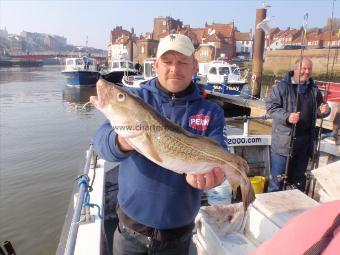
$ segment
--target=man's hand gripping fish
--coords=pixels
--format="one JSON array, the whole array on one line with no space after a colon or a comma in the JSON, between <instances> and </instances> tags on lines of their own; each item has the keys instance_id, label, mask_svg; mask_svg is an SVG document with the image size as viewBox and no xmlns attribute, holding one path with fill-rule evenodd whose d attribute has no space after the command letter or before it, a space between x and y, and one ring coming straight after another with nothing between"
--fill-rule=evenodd
<instances>
[{"instance_id":1,"label":"man's hand gripping fish","mask_svg":"<svg viewBox=\"0 0 340 255\"><path fill-rule=\"evenodd\" d=\"M179 126L174 124L162 116L140 98L134 95L128 93L119 87L102 79L97 82L97 96L93 96L89 99L93 105L106 116L117 134L125 138L128 143L137 151L144 156L155 163L165 168L180 174L202 174L211 170L215 167L219 167L224 171L225 175L234 190L240 185L245 210L254 199L254 193L246 173L249 169L248 165L245 160L234 154L229 153L217 143L209 138L192 134L188 132Z\"/></svg>"}]
</instances>

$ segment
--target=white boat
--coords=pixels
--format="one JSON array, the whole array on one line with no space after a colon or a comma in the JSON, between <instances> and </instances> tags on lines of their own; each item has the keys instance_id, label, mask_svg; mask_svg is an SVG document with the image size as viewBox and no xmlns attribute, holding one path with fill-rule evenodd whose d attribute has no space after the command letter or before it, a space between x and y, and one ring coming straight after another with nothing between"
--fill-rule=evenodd
<instances>
[{"instance_id":1,"label":"white boat","mask_svg":"<svg viewBox=\"0 0 340 255\"><path fill-rule=\"evenodd\" d=\"M199 70L198 75L200 79L200 83L206 84L206 90L208 90L225 94L235 95L239 95L244 86L247 82L248 71L249 70L245 69L242 74L239 67L235 64L231 64L225 61L220 60L216 60L208 63L199 63Z\"/></svg>"},{"instance_id":2,"label":"white boat","mask_svg":"<svg viewBox=\"0 0 340 255\"><path fill-rule=\"evenodd\" d=\"M124 75L129 75L129 76L138 74L138 72L134 67L134 66L133 62L127 59L115 59L110 62L107 70L103 70L101 73L101 77L110 82L120 85L122 84L122 79Z\"/></svg>"},{"instance_id":3,"label":"white boat","mask_svg":"<svg viewBox=\"0 0 340 255\"><path fill-rule=\"evenodd\" d=\"M87 160L78 182L78 189L71 200L56 254L85 254L98 255L111 254L112 236L117 223L117 218L115 213L116 193L118 189L117 183L118 163L111 163L97 157L91 146L87 153ZM229 234L221 234L221 229L214 224L215 215L210 218L204 213L207 207L202 207L196 219L196 231L193 237L194 247L197 251L191 254L208 255L236 255L248 254L279 230L290 218L318 205L317 201L297 190L287 190L282 192L257 194L256 199L248 209L245 217L245 221ZM231 151L244 157L248 161L252 175L261 175L268 179L270 165L269 160L269 153L271 141L271 135L249 135L245 124L244 135L228 135L228 145ZM324 195L325 200L340 199L340 189L332 186L332 196ZM340 175L339 169L340 161L336 161L333 169ZM84 208L84 197L90 193L90 198ZM327 178L322 183L327 191ZM89 182L93 191L89 192ZM258 183L252 182L253 186ZM231 204L232 207L238 204ZM260 185L264 185L263 181Z\"/></svg>"},{"instance_id":4,"label":"white boat","mask_svg":"<svg viewBox=\"0 0 340 255\"><path fill-rule=\"evenodd\" d=\"M235 64L231 64L225 61L221 60L215 60L217 61L212 61L208 63L199 63L199 70L198 74L203 77L206 77L206 82L213 84L221 84L227 82L230 84L246 84L247 80L248 70L246 69L241 72L241 69Z\"/></svg>"},{"instance_id":5,"label":"white boat","mask_svg":"<svg viewBox=\"0 0 340 255\"><path fill-rule=\"evenodd\" d=\"M157 76L154 68L154 64L155 58L148 58L150 59L146 59L143 63L143 75L129 75L127 74L123 76L122 82L124 86L131 87L139 87L142 82L149 80Z\"/></svg>"},{"instance_id":6,"label":"white boat","mask_svg":"<svg viewBox=\"0 0 340 255\"><path fill-rule=\"evenodd\" d=\"M85 86L94 86L99 78L99 74L97 62L94 58L91 58L87 56L81 56L83 57L71 58L66 58L65 63L65 68L62 73L66 80L67 85L80 87Z\"/></svg>"}]
</instances>

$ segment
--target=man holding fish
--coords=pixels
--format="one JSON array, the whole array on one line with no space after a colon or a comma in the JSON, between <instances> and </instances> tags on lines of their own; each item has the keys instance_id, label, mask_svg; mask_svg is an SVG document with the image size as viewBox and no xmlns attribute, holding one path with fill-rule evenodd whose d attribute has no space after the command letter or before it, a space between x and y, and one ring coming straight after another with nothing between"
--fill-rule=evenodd
<instances>
[{"instance_id":1,"label":"man holding fish","mask_svg":"<svg viewBox=\"0 0 340 255\"><path fill-rule=\"evenodd\" d=\"M101 80L97 82L97 96L90 99L97 109L101 111L108 119L97 131L94 136L94 145L98 154L106 160L120 162L118 202L117 211L119 223L114 235L113 253L117 255L124 254L188 254L194 220L200 207L200 198L203 189L209 189L220 184L226 177L234 188L240 185L245 207L253 200L253 192L246 175L248 167L244 160L227 152L223 136L224 120L223 110L214 103L202 98L197 85L192 82L192 77L198 67L193 55L195 50L191 41L186 35L172 34L160 40L155 66L158 77L146 82L139 88L127 92L123 89Z\"/></svg>"}]
</instances>

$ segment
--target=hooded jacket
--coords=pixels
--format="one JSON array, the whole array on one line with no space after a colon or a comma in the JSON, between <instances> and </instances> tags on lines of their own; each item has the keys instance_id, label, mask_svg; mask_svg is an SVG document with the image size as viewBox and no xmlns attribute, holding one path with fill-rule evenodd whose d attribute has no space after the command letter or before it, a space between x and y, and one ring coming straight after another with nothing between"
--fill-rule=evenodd
<instances>
[{"instance_id":1,"label":"hooded jacket","mask_svg":"<svg viewBox=\"0 0 340 255\"><path fill-rule=\"evenodd\" d=\"M96 132L94 136L94 146L98 154L107 161L120 161L120 170L118 180L119 187L118 196L118 202L120 207L128 217L138 222L147 226L159 229L169 229L181 227L192 223L200 207L200 201L201 191L190 186L186 181L185 175L176 173L161 167L149 160L139 153L135 151L125 153L119 150L116 143L116 134L113 130L109 122L105 122ZM222 109L213 102L203 99L200 95L199 90L196 84L192 83L192 93L179 98L162 90L157 87L157 78L141 84L140 88L129 89L129 92L133 93L141 98L162 115L188 131L197 135L208 136L226 148L223 135L224 121L224 113Z\"/></svg>"},{"instance_id":2,"label":"hooded jacket","mask_svg":"<svg viewBox=\"0 0 340 255\"><path fill-rule=\"evenodd\" d=\"M294 74L291 70L276 86L273 87L271 95L266 100L266 106L267 112L272 118L272 139L271 150L275 153L285 156L289 155L291 135L292 135L292 124L288 123L289 114L295 111L296 103L296 91L291 81ZM321 115L319 108L321 103L325 103L319 90L312 79L310 78L308 86L310 86L312 97L312 105L310 106L312 111L312 124L310 129L311 145L309 152L311 156L313 150L313 146L316 138L315 134L316 120L317 117L324 117L328 115Z\"/></svg>"}]
</instances>

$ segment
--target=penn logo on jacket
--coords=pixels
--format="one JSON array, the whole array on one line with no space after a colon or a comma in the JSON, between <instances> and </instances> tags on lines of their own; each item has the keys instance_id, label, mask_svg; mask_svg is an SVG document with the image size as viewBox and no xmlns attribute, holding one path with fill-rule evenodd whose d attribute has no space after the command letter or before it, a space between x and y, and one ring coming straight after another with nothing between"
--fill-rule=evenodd
<instances>
[{"instance_id":1,"label":"penn logo on jacket","mask_svg":"<svg viewBox=\"0 0 340 255\"><path fill-rule=\"evenodd\" d=\"M199 131L202 131L207 130L210 121L210 117L206 115L200 114L196 115L194 115L189 118L189 125L190 127Z\"/></svg>"}]
</instances>

